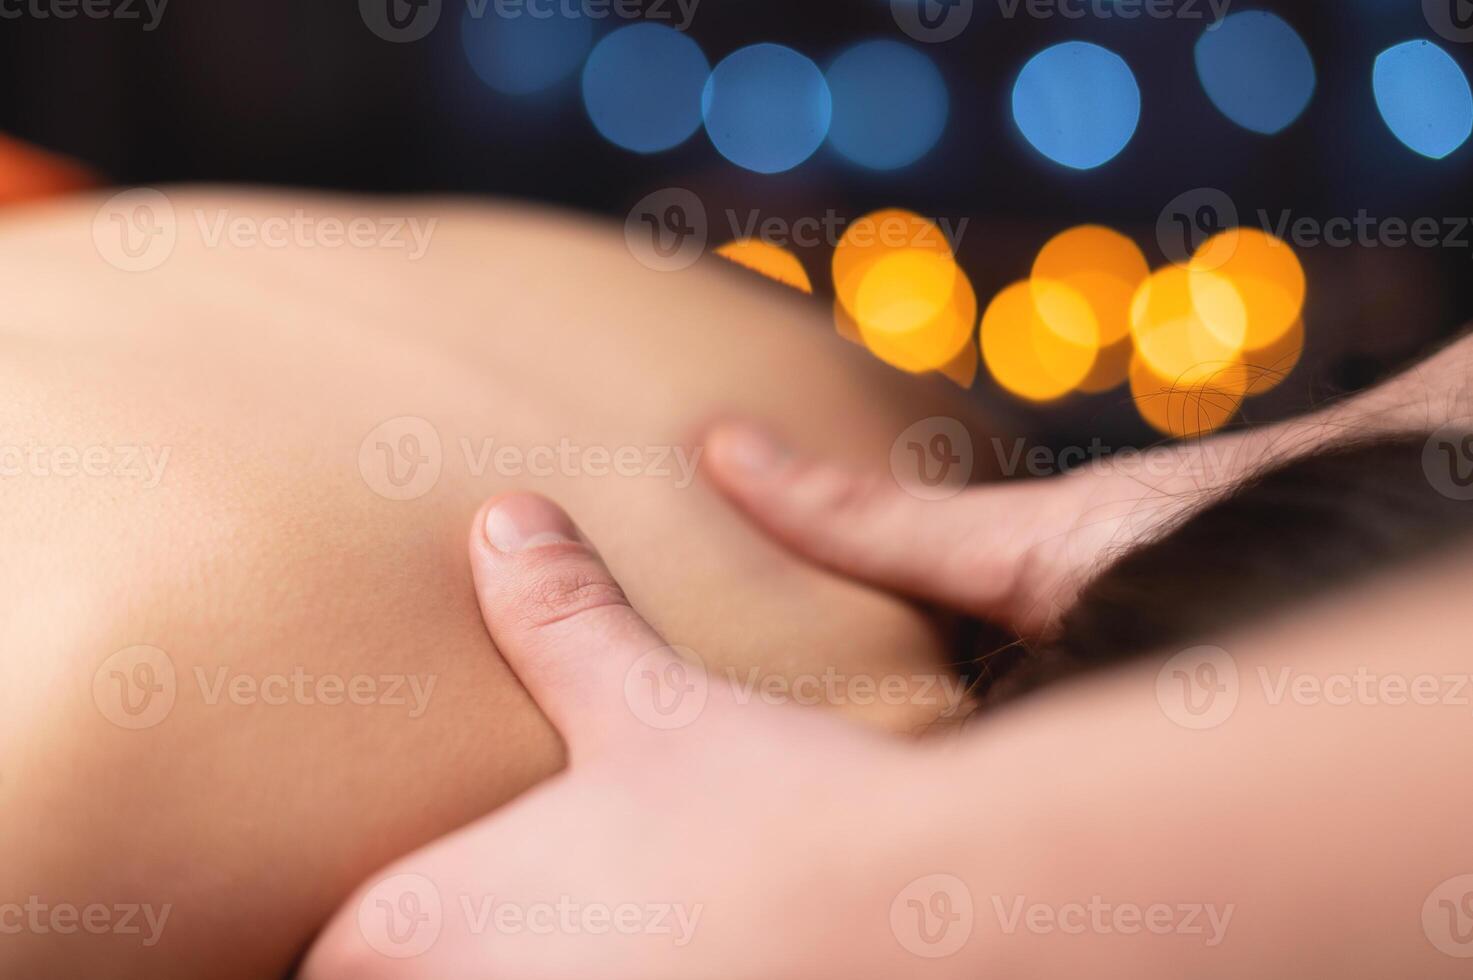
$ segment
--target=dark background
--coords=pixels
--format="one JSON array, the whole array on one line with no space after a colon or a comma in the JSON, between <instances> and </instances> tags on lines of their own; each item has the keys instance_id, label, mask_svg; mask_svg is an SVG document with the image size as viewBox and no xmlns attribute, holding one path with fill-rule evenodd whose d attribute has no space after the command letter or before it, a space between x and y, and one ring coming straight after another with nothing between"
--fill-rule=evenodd
<instances>
[{"instance_id":1,"label":"dark background","mask_svg":"<svg viewBox=\"0 0 1473 980\"><path fill-rule=\"evenodd\" d=\"M761 177L726 163L701 133L671 152L642 157L604 142L583 113L575 77L555 90L528 97L501 96L481 83L468 66L458 37L462 0L447 0L437 29L418 43L388 43L366 28L355 0L171 0L154 32L139 20L0 18L0 130L81 159L120 183L250 182L360 191L491 194L552 202L618 218L648 192L675 184L698 190L713 213L731 207L788 217L836 212L851 218L881 206L902 206L933 216L973 219L958 252L983 301L1009 282L1026 276L1035 250L1056 231L1083 221L1105 222L1134 236L1154 264L1163 260L1154 232L1162 206L1183 191L1206 186L1227 191L1248 224L1259 209L1325 219L1366 210L1379 217L1473 217L1473 141L1441 162L1422 158L1399 143L1381 122L1371 92L1371 67L1377 52L1418 36L1435 40L1473 75L1473 47L1436 37L1416 0L1305 0L1235 4L1231 10L1272 9L1296 27L1314 55L1319 87L1305 115L1283 133L1267 138L1237 127L1211 106L1196 76L1192 50L1204 20L1003 18L996 0L978 0L972 24L957 40L923 47L942 69L952 96L949 126L935 150L910 169L882 175L859 170L825 149L791 173ZM1248 404L1252 419L1282 415L1336 391L1362 386L1473 319L1472 229L1461 248L1300 249L1310 280L1306 360L1277 392ZM1050 163L1024 143L1008 112L1011 83L1026 60L1049 43L1094 39L1121 54L1136 72L1144 99L1140 129L1122 155L1096 171L1074 172ZM714 64L739 47L764 40L788 44L825 66L843 47L872 36L904 39L884 0L701 0L689 32ZM1040 436L1087 428L1122 438L1147 436L1117 392L1033 412ZM803 255L820 291L827 289L825 253ZM984 376L977 397L1001 398Z\"/></svg>"}]
</instances>

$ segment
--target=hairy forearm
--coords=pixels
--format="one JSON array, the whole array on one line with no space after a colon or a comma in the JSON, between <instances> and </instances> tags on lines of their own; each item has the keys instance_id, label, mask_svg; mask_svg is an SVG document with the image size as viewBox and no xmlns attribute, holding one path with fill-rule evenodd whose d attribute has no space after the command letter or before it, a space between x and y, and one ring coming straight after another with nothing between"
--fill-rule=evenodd
<instances>
[{"instance_id":1,"label":"hairy forearm","mask_svg":"<svg viewBox=\"0 0 1473 980\"><path fill-rule=\"evenodd\" d=\"M1359 427L1370 432L1430 431L1468 416L1473 407L1473 332L1464 334L1437 352L1382 384L1330 406L1312 416L1332 427Z\"/></svg>"},{"instance_id":2,"label":"hairy forearm","mask_svg":"<svg viewBox=\"0 0 1473 980\"><path fill-rule=\"evenodd\" d=\"M1428 433L1469 416L1473 406L1469 383L1473 381L1473 334L1466 334L1387 381L1361 392L1345 396L1300 417L1200 443L1203 473L1213 479L1236 481L1262 470L1330 447L1381 436L1409 433Z\"/></svg>"},{"instance_id":3,"label":"hairy forearm","mask_svg":"<svg viewBox=\"0 0 1473 980\"><path fill-rule=\"evenodd\" d=\"M1112 543L1129 546L1151 540L1262 472L1334 447L1384 436L1429 433L1466 419L1473 428L1473 333L1466 334L1391 379L1364 391L1341 397L1304 415L1273 424L1250 427L1204 439L1174 443L1103 463L1093 478L1079 481L1078 489L1087 508L1094 505L1093 519L1119 522Z\"/></svg>"}]
</instances>

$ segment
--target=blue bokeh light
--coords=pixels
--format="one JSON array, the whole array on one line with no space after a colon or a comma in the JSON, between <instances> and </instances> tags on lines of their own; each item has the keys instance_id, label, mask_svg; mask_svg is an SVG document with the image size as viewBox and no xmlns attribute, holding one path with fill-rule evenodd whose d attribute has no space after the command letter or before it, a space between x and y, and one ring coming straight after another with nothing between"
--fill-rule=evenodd
<instances>
[{"instance_id":1,"label":"blue bokeh light","mask_svg":"<svg viewBox=\"0 0 1473 980\"><path fill-rule=\"evenodd\" d=\"M582 97L591 121L604 138L626 149L641 153L652 153L673 148L688 139L702 124L702 91L710 72L709 62L697 43L686 35L662 24L642 23L621 28L601 40L590 54L582 75Z\"/></svg>"},{"instance_id":2,"label":"blue bokeh light","mask_svg":"<svg viewBox=\"0 0 1473 980\"><path fill-rule=\"evenodd\" d=\"M1204 33L1196 44L1195 57L1198 75L1210 100L1225 116L1242 127L1263 134L1277 134L1296 120L1308 106L1316 87L1316 74L1311 54L1299 34L1278 15L1264 11L1235 13Z\"/></svg>"},{"instance_id":3,"label":"blue bokeh light","mask_svg":"<svg viewBox=\"0 0 1473 980\"><path fill-rule=\"evenodd\" d=\"M1013 115L1022 134L1037 150L1054 161L1075 169L1093 169L1111 160L1125 148L1136 131L1142 109L1139 85L1127 63L1114 53L1093 43L1070 41L1045 49L1026 63L1015 83L1012 98Z\"/></svg>"},{"instance_id":4,"label":"blue bokeh light","mask_svg":"<svg viewBox=\"0 0 1473 980\"><path fill-rule=\"evenodd\" d=\"M843 156L862 167L878 170L893 170L909 165L924 156L935 145L945 127L949 111L949 97L945 82L932 60L918 50L893 40L866 41L847 50L834 61L826 76L833 100L833 117L829 137L832 146Z\"/></svg>"},{"instance_id":5,"label":"blue bokeh light","mask_svg":"<svg viewBox=\"0 0 1473 980\"><path fill-rule=\"evenodd\" d=\"M1473 132L1473 95L1467 77L1454 59L1440 47L1428 41L1419 40L1399 44L1384 51L1376 60L1373 73L1374 95L1382 117L1395 136L1415 152L1434 159L1442 159L1461 147Z\"/></svg>"},{"instance_id":6,"label":"blue bokeh light","mask_svg":"<svg viewBox=\"0 0 1473 980\"><path fill-rule=\"evenodd\" d=\"M534 15L529 9L499 14L495 5L478 6L470 3L461 21L461 40L471 66L479 78L494 90L511 95L526 95L547 89L570 77L582 63L592 45L593 23L579 11L565 10Z\"/></svg>"},{"instance_id":7,"label":"blue bokeh light","mask_svg":"<svg viewBox=\"0 0 1473 980\"><path fill-rule=\"evenodd\" d=\"M832 117L832 98L823 74L811 60L787 47L765 42L738 50L719 63L712 72L703 91L702 106L707 131L717 150L734 164L767 175L792 169L810 157L827 137Z\"/></svg>"}]
</instances>

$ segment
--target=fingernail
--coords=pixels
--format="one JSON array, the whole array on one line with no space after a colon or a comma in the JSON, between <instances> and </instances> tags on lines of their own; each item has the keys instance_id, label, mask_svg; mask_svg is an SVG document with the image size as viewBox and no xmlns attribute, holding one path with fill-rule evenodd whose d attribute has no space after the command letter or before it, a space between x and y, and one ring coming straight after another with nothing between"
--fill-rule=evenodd
<instances>
[{"instance_id":1,"label":"fingernail","mask_svg":"<svg viewBox=\"0 0 1473 980\"><path fill-rule=\"evenodd\" d=\"M711 442L716 454L732 466L752 476L766 475L776 469L787 455L787 449L763 430L752 426L731 426L714 433Z\"/></svg>"},{"instance_id":2,"label":"fingernail","mask_svg":"<svg viewBox=\"0 0 1473 980\"><path fill-rule=\"evenodd\" d=\"M492 547L504 553L514 553L546 545L571 542L578 539L576 528L563 510L544 498L529 494L518 494L501 499L487 511L484 522L485 536Z\"/></svg>"}]
</instances>

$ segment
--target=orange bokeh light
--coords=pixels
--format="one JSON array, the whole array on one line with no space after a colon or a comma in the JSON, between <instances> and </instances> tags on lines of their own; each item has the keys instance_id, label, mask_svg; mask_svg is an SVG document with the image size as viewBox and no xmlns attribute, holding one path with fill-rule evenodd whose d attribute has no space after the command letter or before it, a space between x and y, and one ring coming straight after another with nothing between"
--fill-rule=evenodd
<instances>
[{"instance_id":1,"label":"orange bokeh light","mask_svg":"<svg viewBox=\"0 0 1473 980\"><path fill-rule=\"evenodd\" d=\"M1085 298L1066 284L1027 280L1012 284L996 296L983 316L981 331L983 361L1000 386L1019 397L1036 402L1052 401L1069 393L1090 375L1097 358L1099 330L1094 314Z\"/></svg>"},{"instance_id":2,"label":"orange bokeh light","mask_svg":"<svg viewBox=\"0 0 1473 980\"><path fill-rule=\"evenodd\" d=\"M971 338L977 319L977 299L968 279L951 259L928 251L902 250L883 257L865 272L855 298L854 312L860 335L871 352L893 366L914 373L937 370L951 362Z\"/></svg>"},{"instance_id":3,"label":"orange bokeh light","mask_svg":"<svg viewBox=\"0 0 1473 980\"><path fill-rule=\"evenodd\" d=\"M1307 290L1305 273L1293 249L1285 242L1261 230L1239 227L1215 235L1202 244L1189 263L1194 290L1201 288L1209 294L1203 302L1210 302L1216 276L1232 281L1244 306L1247 323L1244 346L1250 349L1266 348L1282 338L1300 318L1304 308Z\"/></svg>"},{"instance_id":4,"label":"orange bokeh light","mask_svg":"<svg viewBox=\"0 0 1473 980\"><path fill-rule=\"evenodd\" d=\"M977 300L969 279L956 264L951 246L936 224L911 212L889 208L863 217L849 225L835 250L832 265L836 302L834 323L842 336L857 337L875 356L900 369L914 373L942 370L953 363L976 332Z\"/></svg>"},{"instance_id":5,"label":"orange bokeh light","mask_svg":"<svg viewBox=\"0 0 1473 980\"><path fill-rule=\"evenodd\" d=\"M860 217L847 227L835 249L831 264L834 292L850 313L854 315L854 302L866 271L885 256L902 251L921 251L954 260L953 248L935 223L912 212L901 209L885 209Z\"/></svg>"},{"instance_id":6,"label":"orange bokeh light","mask_svg":"<svg viewBox=\"0 0 1473 980\"><path fill-rule=\"evenodd\" d=\"M1155 376L1170 383L1190 388L1236 362L1244 348L1247 331L1247 312L1235 287L1225 278L1206 272L1192 273L1185 266L1173 265L1156 271L1141 284L1131 304L1131 334L1138 357Z\"/></svg>"},{"instance_id":7,"label":"orange bokeh light","mask_svg":"<svg viewBox=\"0 0 1473 980\"><path fill-rule=\"evenodd\" d=\"M1090 305L1098 322L1101 347L1111 347L1128 336L1130 328L1130 304L1136 290L1149 274L1149 267L1143 253L1130 238L1103 226L1085 225L1069 229L1055 236L1040 251L1031 270L1033 279L1048 282L1061 282L1077 290Z\"/></svg>"},{"instance_id":8,"label":"orange bokeh light","mask_svg":"<svg viewBox=\"0 0 1473 980\"><path fill-rule=\"evenodd\" d=\"M794 254L779 246L757 239L736 239L716 249L715 254L762 275L811 295L813 291L811 280L798 258Z\"/></svg>"},{"instance_id":9,"label":"orange bokeh light","mask_svg":"<svg viewBox=\"0 0 1473 980\"><path fill-rule=\"evenodd\" d=\"M1144 420L1159 432L1177 438L1192 438L1206 435L1223 427L1236 415L1247 392L1248 380L1242 364L1235 362L1223 363L1215 373L1198 372L1195 381L1167 380L1156 374L1141 356L1132 357L1129 369L1130 389L1137 409Z\"/></svg>"}]
</instances>

